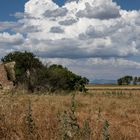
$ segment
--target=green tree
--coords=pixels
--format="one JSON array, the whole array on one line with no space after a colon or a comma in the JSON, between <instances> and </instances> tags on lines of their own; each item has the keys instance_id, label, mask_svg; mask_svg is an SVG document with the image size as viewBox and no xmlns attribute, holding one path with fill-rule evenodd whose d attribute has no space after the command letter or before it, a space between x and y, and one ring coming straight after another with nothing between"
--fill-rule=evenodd
<instances>
[{"instance_id":1,"label":"green tree","mask_svg":"<svg viewBox=\"0 0 140 140\"><path fill-rule=\"evenodd\" d=\"M68 91L74 90L78 90L82 92L86 91L85 84L87 84L89 82L87 78L83 77L80 76L73 73L66 68L60 65L52 65L49 67L43 65L42 63L33 53L29 52L19 52L18 51L10 53L3 58L2 59L3 62L5 63L14 61L16 63L15 66L15 73L16 77L15 84L18 85L23 85L27 88L33 92L34 92L34 89L40 90L44 89L45 90L49 90L53 91L60 90L70 90Z\"/></svg>"},{"instance_id":2,"label":"green tree","mask_svg":"<svg viewBox=\"0 0 140 140\"><path fill-rule=\"evenodd\" d=\"M140 78L139 76L137 80L138 84L140 83Z\"/></svg>"},{"instance_id":3,"label":"green tree","mask_svg":"<svg viewBox=\"0 0 140 140\"><path fill-rule=\"evenodd\" d=\"M43 65L39 59L37 58L36 57L33 53L29 52L23 52L15 51L17 52L12 52L7 55L3 58L2 57L2 62L6 63L9 62L14 62L12 61L16 62L15 69L15 73L16 79L15 84L25 84L28 88L29 89L33 90L32 87L33 89L33 84L36 80L34 76L35 76L35 74L38 70L39 69L43 68Z\"/></svg>"},{"instance_id":4,"label":"green tree","mask_svg":"<svg viewBox=\"0 0 140 140\"><path fill-rule=\"evenodd\" d=\"M62 67L64 66L58 65L52 65L48 68L47 75L47 82L50 86L53 92L54 91L59 89L64 90L77 90L82 91L82 92L86 90L85 88L85 84L87 84L89 82L87 78L84 77L84 78L73 73L66 68Z\"/></svg>"},{"instance_id":5,"label":"green tree","mask_svg":"<svg viewBox=\"0 0 140 140\"><path fill-rule=\"evenodd\" d=\"M123 83L123 82L121 78L117 80L118 85L122 85Z\"/></svg>"},{"instance_id":6,"label":"green tree","mask_svg":"<svg viewBox=\"0 0 140 140\"><path fill-rule=\"evenodd\" d=\"M138 79L138 77L134 77L133 82L134 85L137 85Z\"/></svg>"},{"instance_id":7,"label":"green tree","mask_svg":"<svg viewBox=\"0 0 140 140\"><path fill-rule=\"evenodd\" d=\"M127 85L131 84L132 80L133 82L133 77L131 76L125 76L117 80L118 81L118 85Z\"/></svg>"},{"instance_id":8,"label":"green tree","mask_svg":"<svg viewBox=\"0 0 140 140\"><path fill-rule=\"evenodd\" d=\"M133 78L132 76L125 76L124 79L125 83L128 85L132 82Z\"/></svg>"}]
</instances>

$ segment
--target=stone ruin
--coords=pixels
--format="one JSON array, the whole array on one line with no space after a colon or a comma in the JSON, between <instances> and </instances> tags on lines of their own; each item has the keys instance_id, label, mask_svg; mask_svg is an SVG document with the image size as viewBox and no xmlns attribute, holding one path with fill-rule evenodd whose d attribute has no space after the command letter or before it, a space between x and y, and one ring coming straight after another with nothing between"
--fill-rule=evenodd
<instances>
[{"instance_id":1,"label":"stone ruin","mask_svg":"<svg viewBox=\"0 0 140 140\"><path fill-rule=\"evenodd\" d=\"M0 90L7 89L11 89L15 86L13 86L13 82L11 82L15 80L15 69L14 71L15 62L8 62L10 63L5 63L7 64L0 63Z\"/></svg>"}]
</instances>

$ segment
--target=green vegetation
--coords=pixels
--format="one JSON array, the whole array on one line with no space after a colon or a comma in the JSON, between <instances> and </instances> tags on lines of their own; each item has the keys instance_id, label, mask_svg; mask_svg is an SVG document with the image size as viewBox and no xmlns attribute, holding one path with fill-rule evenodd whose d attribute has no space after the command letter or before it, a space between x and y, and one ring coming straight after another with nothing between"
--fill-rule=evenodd
<instances>
[{"instance_id":1,"label":"green vegetation","mask_svg":"<svg viewBox=\"0 0 140 140\"><path fill-rule=\"evenodd\" d=\"M16 62L15 69L15 75L16 79L17 80L13 81L15 85L23 85L27 88L33 92L34 91L34 87L38 84L39 81L36 79L38 79L38 75L35 79L35 75L44 67L40 60L37 58L36 58L34 54L29 52L19 52L18 51L10 53L3 58L2 57L2 62L6 63L9 62L14 62L12 61Z\"/></svg>"},{"instance_id":2,"label":"green vegetation","mask_svg":"<svg viewBox=\"0 0 140 140\"><path fill-rule=\"evenodd\" d=\"M135 85L140 84L140 77L126 76L123 77L118 79L117 81L118 85L128 85L132 84Z\"/></svg>"},{"instance_id":3,"label":"green vegetation","mask_svg":"<svg viewBox=\"0 0 140 140\"><path fill-rule=\"evenodd\" d=\"M133 80L133 84L136 85L140 83L140 77L134 77Z\"/></svg>"},{"instance_id":4,"label":"green vegetation","mask_svg":"<svg viewBox=\"0 0 140 140\"><path fill-rule=\"evenodd\" d=\"M133 77L131 76L125 76L117 80L119 86L120 85L131 85L129 84L133 81Z\"/></svg>"},{"instance_id":5,"label":"green vegetation","mask_svg":"<svg viewBox=\"0 0 140 140\"><path fill-rule=\"evenodd\" d=\"M42 63L33 53L29 52L19 52L18 51L10 53L3 58L2 57L2 62L6 63L9 62L16 62L15 69L15 75L16 79L17 80L13 81L16 86L22 86L27 89L33 92L36 90L40 91L41 90L47 90L53 92L57 90L65 90L70 91L77 90L83 92L87 91L86 90L85 85L86 84L89 82L87 78L79 76L73 73L66 68L60 65L53 65L49 66L49 67L42 64Z\"/></svg>"},{"instance_id":6,"label":"green vegetation","mask_svg":"<svg viewBox=\"0 0 140 140\"><path fill-rule=\"evenodd\" d=\"M88 84L88 79L84 77L84 78L73 73L66 68L65 68L60 65L51 65L47 70L46 74L48 86L49 85L53 91L58 89L65 90L77 90L83 92L87 91L85 89L85 84Z\"/></svg>"},{"instance_id":7,"label":"green vegetation","mask_svg":"<svg viewBox=\"0 0 140 140\"><path fill-rule=\"evenodd\" d=\"M109 129L108 131L109 127L109 124L107 120L105 120L103 128L103 140L109 140L110 135L109 134Z\"/></svg>"}]
</instances>

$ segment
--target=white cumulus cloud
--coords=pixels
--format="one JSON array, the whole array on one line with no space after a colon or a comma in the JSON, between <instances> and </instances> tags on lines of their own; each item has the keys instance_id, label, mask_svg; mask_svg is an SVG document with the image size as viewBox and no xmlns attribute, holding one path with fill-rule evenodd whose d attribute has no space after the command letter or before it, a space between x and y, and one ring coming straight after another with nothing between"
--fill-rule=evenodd
<instances>
[{"instance_id":1,"label":"white cumulus cloud","mask_svg":"<svg viewBox=\"0 0 140 140\"><path fill-rule=\"evenodd\" d=\"M69 63L68 67L75 71L84 75L85 73L82 67L86 67L85 70L90 76L91 68L95 70L92 72L98 73L98 67L102 72L102 76L105 77L110 74L107 71L109 64L111 69L117 73L115 77L121 75L122 70L128 72L127 68L132 71L131 66L137 68L137 74L140 68L138 60L140 52L140 11L136 10L129 11L123 10L116 3L111 0L68 0L63 6L59 6L51 0L29 0L25 5L24 13L18 13L14 16L20 17L17 22L15 27L14 23L0 23L2 26L0 29L3 30L11 28L12 32L15 32L15 34L5 33L0 34L1 38L0 41L0 45L5 46L6 42L10 44L12 49L27 50L32 51L38 55L43 59L54 61L58 63L65 62L67 65ZM5 40L10 39L7 41Z\"/></svg>"}]
</instances>

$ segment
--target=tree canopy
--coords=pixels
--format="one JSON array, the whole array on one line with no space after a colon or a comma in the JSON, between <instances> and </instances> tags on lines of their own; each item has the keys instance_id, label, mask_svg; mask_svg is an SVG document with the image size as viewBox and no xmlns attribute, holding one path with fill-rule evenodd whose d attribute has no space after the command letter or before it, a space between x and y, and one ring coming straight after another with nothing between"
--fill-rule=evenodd
<instances>
[{"instance_id":1,"label":"tree canopy","mask_svg":"<svg viewBox=\"0 0 140 140\"><path fill-rule=\"evenodd\" d=\"M89 82L87 78L79 76L73 73L66 68L62 67L64 66L58 65L52 65L47 69L47 73L46 77L49 79L47 79L47 83L51 86L53 90L61 89L64 90L74 90L85 91L85 89L84 85L88 83Z\"/></svg>"},{"instance_id":2,"label":"tree canopy","mask_svg":"<svg viewBox=\"0 0 140 140\"><path fill-rule=\"evenodd\" d=\"M54 64L50 66L45 66L33 53L29 52L21 52L18 51L7 54L2 60L5 63L14 61L16 62L15 69L16 79L15 84L23 84L27 86L29 90L33 91L36 89L40 90L41 89L50 90L48 91L65 90L70 90L68 91L74 90L85 91L85 84L87 84L89 82L87 78L77 75L70 71L66 68L61 65L56 65Z\"/></svg>"},{"instance_id":3,"label":"tree canopy","mask_svg":"<svg viewBox=\"0 0 140 140\"><path fill-rule=\"evenodd\" d=\"M127 85L131 84L132 80L133 82L133 77L131 76L127 76L129 75L125 76L117 80L119 86L120 85Z\"/></svg>"},{"instance_id":4,"label":"tree canopy","mask_svg":"<svg viewBox=\"0 0 140 140\"><path fill-rule=\"evenodd\" d=\"M42 63L41 62L38 58L36 58L34 54L30 52L23 52L15 51L17 52L12 52L8 54L3 58L2 57L2 62L6 63L8 62L12 62L12 61L16 62L15 68L16 80L15 82L20 83L24 83L27 79L27 74L35 69L37 69L43 67Z\"/></svg>"}]
</instances>

